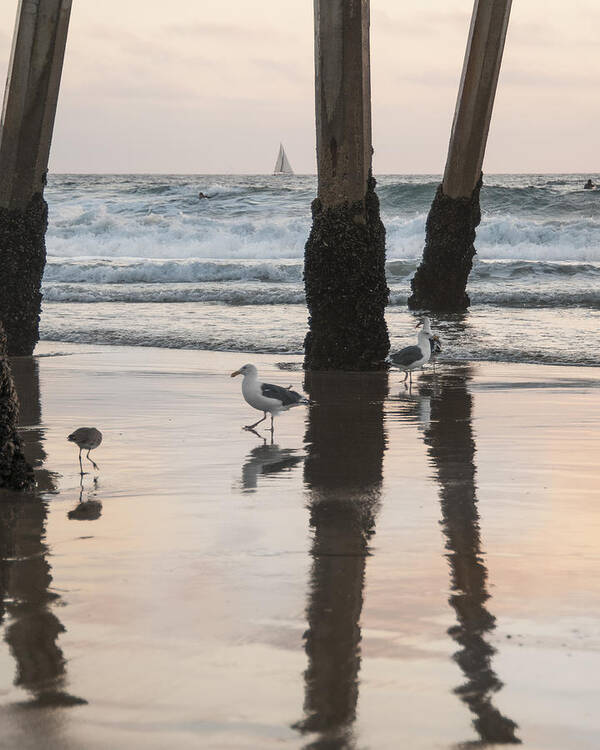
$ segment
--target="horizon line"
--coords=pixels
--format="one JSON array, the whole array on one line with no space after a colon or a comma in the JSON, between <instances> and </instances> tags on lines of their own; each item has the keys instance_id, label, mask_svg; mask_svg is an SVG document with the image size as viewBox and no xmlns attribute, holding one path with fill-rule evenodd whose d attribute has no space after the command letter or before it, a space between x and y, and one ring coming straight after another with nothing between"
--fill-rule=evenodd
<instances>
[{"instance_id":1,"label":"horizon line","mask_svg":"<svg viewBox=\"0 0 600 750\"><path fill-rule=\"evenodd\" d=\"M173 172L151 171L109 171L105 172L69 171L49 171L47 176L69 176L73 175L82 176L127 176L131 175L140 176L190 176L205 177L228 176L251 177L276 177L280 179L288 179L296 177L318 177L317 173L295 173L291 175L275 175L271 172ZM492 176L578 176L586 176L600 174L600 170L582 172L546 172L540 171L518 172L500 172L492 171L483 173L483 178L487 175ZM405 176L442 177L444 172L383 172L377 173L374 177Z\"/></svg>"}]
</instances>

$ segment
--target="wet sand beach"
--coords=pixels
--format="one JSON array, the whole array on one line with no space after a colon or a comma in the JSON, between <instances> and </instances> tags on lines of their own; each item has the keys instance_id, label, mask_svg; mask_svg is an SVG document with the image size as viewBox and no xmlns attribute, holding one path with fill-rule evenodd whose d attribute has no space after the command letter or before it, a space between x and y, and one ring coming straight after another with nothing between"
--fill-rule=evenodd
<instances>
[{"instance_id":1,"label":"wet sand beach","mask_svg":"<svg viewBox=\"0 0 600 750\"><path fill-rule=\"evenodd\" d=\"M38 491L27 495L2 494L0 505L0 748L59 750L149 748L426 750L521 743L526 750L592 749L600 745L600 575L600 469L600 368L487 363L444 365L418 376L409 393L398 374L303 374L300 357L41 343L34 358L13 359L27 453L36 470ZM231 372L250 360L264 380L303 389L315 403L277 417L274 440L241 429L260 416L246 405ZM79 426L95 426L104 433L102 445L91 455L101 468L80 478L77 450L65 437Z\"/></svg>"}]
</instances>

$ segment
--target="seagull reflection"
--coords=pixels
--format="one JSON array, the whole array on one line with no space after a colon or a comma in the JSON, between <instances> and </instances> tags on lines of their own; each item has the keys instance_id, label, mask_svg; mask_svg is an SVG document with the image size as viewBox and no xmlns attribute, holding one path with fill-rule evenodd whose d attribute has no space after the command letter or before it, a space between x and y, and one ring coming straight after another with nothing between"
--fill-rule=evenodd
<instances>
[{"instance_id":1,"label":"seagull reflection","mask_svg":"<svg viewBox=\"0 0 600 750\"><path fill-rule=\"evenodd\" d=\"M33 698L24 706L70 706L87 702L66 692L66 661L57 642L59 636L65 629L55 613L60 597L50 590L52 579L50 566L47 558L48 548L44 542L48 505L42 499L39 491L56 492L55 476L40 466L45 457L42 441L41 415L37 361L26 357L14 359L13 374L21 405L21 423L26 454L36 468L37 491L6 496L0 504L0 622L7 618L4 637L16 662L15 684L28 692ZM40 731L39 746L46 746L50 734L55 731L56 721L35 723L36 731Z\"/></svg>"},{"instance_id":2,"label":"seagull reflection","mask_svg":"<svg viewBox=\"0 0 600 750\"><path fill-rule=\"evenodd\" d=\"M421 385L418 392L413 392L412 390L400 391L397 396L391 396L388 400L388 413L392 419L398 419L403 422L415 423L419 431L423 432L429 425L431 420L431 398L437 392L432 388L426 388Z\"/></svg>"},{"instance_id":3,"label":"seagull reflection","mask_svg":"<svg viewBox=\"0 0 600 750\"><path fill-rule=\"evenodd\" d=\"M517 724L492 705L492 695L503 686L491 666L495 650L485 638L495 629L495 619L485 606L490 597L487 588L487 571L482 554L476 492L475 443L471 420L473 400L467 385L472 376L470 367L458 367L437 375L435 391L425 379L419 382L420 397L430 399L431 413L423 435L439 482L443 532L446 538L452 592L449 601L456 613L457 624L447 632L462 648L453 656L466 677L466 682L455 691L474 715L473 724L482 741L466 743L462 747L493 743L502 744L521 743L515 735Z\"/></svg>"},{"instance_id":4,"label":"seagull reflection","mask_svg":"<svg viewBox=\"0 0 600 750\"><path fill-rule=\"evenodd\" d=\"M87 491L87 496L85 500L83 499L84 485L84 475L80 474L80 487L78 503L75 508L68 512L68 518L72 520L96 520L101 516L102 510L102 503L95 498L98 486L98 477L93 477L93 487Z\"/></svg>"},{"instance_id":5,"label":"seagull reflection","mask_svg":"<svg viewBox=\"0 0 600 750\"><path fill-rule=\"evenodd\" d=\"M273 442L273 436L271 435L269 444L266 438L256 431L247 429L261 439L262 444L257 446L250 451L242 468L242 483L243 492L256 492L259 476L266 476L275 474L280 472L289 471L304 460L304 456L298 455L296 449L283 449Z\"/></svg>"},{"instance_id":6,"label":"seagull reflection","mask_svg":"<svg viewBox=\"0 0 600 750\"><path fill-rule=\"evenodd\" d=\"M313 560L306 612L308 623L305 639L308 667L304 675L305 685L304 718L294 725L298 731L317 735L305 748L313 750L349 750L355 747L353 731L359 689L360 649L361 633L360 626L366 563L380 501L383 456L386 444L383 417L383 403L388 391L387 373L307 373L305 387L313 403L310 408L305 439L307 450L304 475L309 495L310 524L314 532L311 553Z\"/></svg>"}]
</instances>

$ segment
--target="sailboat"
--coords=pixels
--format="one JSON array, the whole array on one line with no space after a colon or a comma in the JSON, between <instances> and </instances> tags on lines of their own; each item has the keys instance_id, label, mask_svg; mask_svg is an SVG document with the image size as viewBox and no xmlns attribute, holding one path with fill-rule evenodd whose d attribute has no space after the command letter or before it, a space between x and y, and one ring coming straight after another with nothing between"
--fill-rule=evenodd
<instances>
[{"instance_id":1,"label":"sailboat","mask_svg":"<svg viewBox=\"0 0 600 750\"><path fill-rule=\"evenodd\" d=\"M273 175L293 175L294 173L286 154L282 144L280 143L279 151L274 168Z\"/></svg>"}]
</instances>

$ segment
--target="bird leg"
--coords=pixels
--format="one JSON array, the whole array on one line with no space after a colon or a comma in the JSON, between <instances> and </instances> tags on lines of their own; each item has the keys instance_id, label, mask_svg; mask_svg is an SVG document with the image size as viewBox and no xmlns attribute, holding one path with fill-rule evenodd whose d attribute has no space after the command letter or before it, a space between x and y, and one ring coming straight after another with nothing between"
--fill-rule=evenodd
<instances>
[{"instance_id":1,"label":"bird leg","mask_svg":"<svg viewBox=\"0 0 600 750\"><path fill-rule=\"evenodd\" d=\"M84 473L83 470L82 466L81 453L82 449L80 447L79 452L79 456L80 470L80 474L82 477Z\"/></svg>"},{"instance_id":2,"label":"bird leg","mask_svg":"<svg viewBox=\"0 0 600 750\"><path fill-rule=\"evenodd\" d=\"M271 433L271 437L273 438L274 426L274 418L272 412L271 415L271 425L270 429Z\"/></svg>"},{"instance_id":3,"label":"bird leg","mask_svg":"<svg viewBox=\"0 0 600 750\"><path fill-rule=\"evenodd\" d=\"M245 426L244 429L248 430L252 430L259 424L263 421L265 421L267 417L267 414L265 410L263 418L259 420L255 423L254 424Z\"/></svg>"},{"instance_id":4,"label":"bird leg","mask_svg":"<svg viewBox=\"0 0 600 750\"><path fill-rule=\"evenodd\" d=\"M406 370L405 373L405 377L403 381L405 383L407 379L409 374L409 370Z\"/></svg>"},{"instance_id":5,"label":"bird leg","mask_svg":"<svg viewBox=\"0 0 600 750\"><path fill-rule=\"evenodd\" d=\"M90 451L88 450L86 457L92 464L94 468L94 469L98 470L99 468L97 464L90 458L89 453Z\"/></svg>"},{"instance_id":6,"label":"bird leg","mask_svg":"<svg viewBox=\"0 0 600 750\"><path fill-rule=\"evenodd\" d=\"M266 444L266 438L263 437L260 433L255 430L248 427L245 427L246 430L253 433L254 434Z\"/></svg>"}]
</instances>

